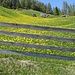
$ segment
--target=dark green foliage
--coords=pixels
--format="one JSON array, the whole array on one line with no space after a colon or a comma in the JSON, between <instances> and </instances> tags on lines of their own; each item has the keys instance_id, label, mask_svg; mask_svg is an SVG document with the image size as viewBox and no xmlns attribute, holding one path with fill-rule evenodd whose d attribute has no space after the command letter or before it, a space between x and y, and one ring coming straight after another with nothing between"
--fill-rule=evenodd
<instances>
[{"instance_id":1,"label":"dark green foliage","mask_svg":"<svg viewBox=\"0 0 75 75\"><path fill-rule=\"evenodd\" d=\"M75 4L74 3L69 5L68 4L67 2L63 2L62 14L65 15L75 16Z\"/></svg>"},{"instance_id":2,"label":"dark green foliage","mask_svg":"<svg viewBox=\"0 0 75 75\"><path fill-rule=\"evenodd\" d=\"M62 8L63 6L62 11L63 16L64 14L68 14L68 3L64 1L63 4Z\"/></svg>"},{"instance_id":3,"label":"dark green foliage","mask_svg":"<svg viewBox=\"0 0 75 75\"><path fill-rule=\"evenodd\" d=\"M25 6L25 0L22 0L21 3L21 8L23 8L24 10Z\"/></svg>"},{"instance_id":4,"label":"dark green foliage","mask_svg":"<svg viewBox=\"0 0 75 75\"><path fill-rule=\"evenodd\" d=\"M55 7L54 10L54 15L59 15L59 11L58 7Z\"/></svg>"},{"instance_id":5,"label":"dark green foliage","mask_svg":"<svg viewBox=\"0 0 75 75\"><path fill-rule=\"evenodd\" d=\"M12 0L12 8L15 9L20 8L20 4L19 0Z\"/></svg>"},{"instance_id":6,"label":"dark green foliage","mask_svg":"<svg viewBox=\"0 0 75 75\"><path fill-rule=\"evenodd\" d=\"M46 8L46 12L47 14L51 14L52 12L52 8L50 3L49 2Z\"/></svg>"},{"instance_id":7,"label":"dark green foliage","mask_svg":"<svg viewBox=\"0 0 75 75\"><path fill-rule=\"evenodd\" d=\"M2 5L2 1L4 0L0 0L0 5Z\"/></svg>"},{"instance_id":8,"label":"dark green foliage","mask_svg":"<svg viewBox=\"0 0 75 75\"><path fill-rule=\"evenodd\" d=\"M10 3L9 0L3 0L2 2L2 6L9 8Z\"/></svg>"},{"instance_id":9,"label":"dark green foliage","mask_svg":"<svg viewBox=\"0 0 75 75\"><path fill-rule=\"evenodd\" d=\"M25 9L31 9L39 11L46 13L46 5L43 3L36 0L1 0L3 1L0 0L0 5L1 5L7 8L9 8L13 9L11 8L16 9L20 8Z\"/></svg>"},{"instance_id":10,"label":"dark green foliage","mask_svg":"<svg viewBox=\"0 0 75 75\"><path fill-rule=\"evenodd\" d=\"M75 17L75 4L73 2L73 14Z\"/></svg>"},{"instance_id":11,"label":"dark green foliage","mask_svg":"<svg viewBox=\"0 0 75 75\"><path fill-rule=\"evenodd\" d=\"M12 8L15 9L20 7L20 3L19 0L3 0L1 3L1 5L8 8Z\"/></svg>"},{"instance_id":12,"label":"dark green foliage","mask_svg":"<svg viewBox=\"0 0 75 75\"><path fill-rule=\"evenodd\" d=\"M30 9L31 3L31 1L29 0L25 0L25 7L26 9Z\"/></svg>"},{"instance_id":13,"label":"dark green foliage","mask_svg":"<svg viewBox=\"0 0 75 75\"><path fill-rule=\"evenodd\" d=\"M6 8L15 9L20 9L18 8L23 9L31 9L39 11L45 13L49 14L60 15L60 14L65 15L75 16L75 4L74 3L69 5L68 3L64 1L62 6L62 10L58 9L58 7L54 7L53 9L50 3L46 4L43 3L37 0L0 0L0 5L6 7Z\"/></svg>"}]
</instances>

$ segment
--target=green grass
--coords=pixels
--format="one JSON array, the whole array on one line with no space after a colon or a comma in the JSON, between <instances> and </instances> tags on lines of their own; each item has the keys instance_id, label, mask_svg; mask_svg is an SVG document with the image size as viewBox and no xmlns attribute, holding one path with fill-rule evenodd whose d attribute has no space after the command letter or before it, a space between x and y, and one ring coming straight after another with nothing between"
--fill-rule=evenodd
<instances>
[{"instance_id":1,"label":"green grass","mask_svg":"<svg viewBox=\"0 0 75 75\"><path fill-rule=\"evenodd\" d=\"M0 30L5 31L11 32L9 31L13 32L24 33L30 34L34 34L43 35L56 37L65 38L73 38L74 40L75 36L75 33L64 32L60 32L59 30L59 32L53 31L41 30L37 30L26 28L20 28L10 27L0 26Z\"/></svg>"},{"instance_id":2,"label":"green grass","mask_svg":"<svg viewBox=\"0 0 75 75\"><path fill-rule=\"evenodd\" d=\"M0 41L14 42L24 43L33 44L40 45L53 46L53 45L57 47L58 46L69 48L75 48L75 43L73 42L64 42L52 40L48 40L40 39L42 40L34 38L29 38L17 36L12 36L4 35L0 35Z\"/></svg>"},{"instance_id":3,"label":"green grass","mask_svg":"<svg viewBox=\"0 0 75 75\"><path fill-rule=\"evenodd\" d=\"M33 14L36 14L37 17L41 17L40 14L43 13L35 10L29 9L31 10L22 9L24 10L19 10L21 13L22 14L30 16L33 16ZM59 16L53 16L55 15L47 14L50 15L46 18L57 18Z\"/></svg>"},{"instance_id":4,"label":"green grass","mask_svg":"<svg viewBox=\"0 0 75 75\"><path fill-rule=\"evenodd\" d=\"M75 16L72 16L63 18L59 16L59 17L54 16L53 18L47 17L49 18L43 18L39 16L41 12L30 10L23 10L21 11L8 9L0 6L0 12L1 10L0 15L0 22L4 22L15 23L26 24L37 25L41 26L39 25L46 26L54 27L65 28L73 28L74 30L75 26L75 22L74 19L75 21ZM32 15L31 17L32 13L36 13L38 17L32 17Z\"/></svg>"},{"instance_id":5,"label":"green grass","mask_svg":"<svg viewBox=\"0 0 75 75\"><path fill-rule=\"evenodd\" d=\"M34 57L28 56L11 55L4 54L0 54L0 75L75 75L75 61L62 60L47 58ZM56 16L51 15L51 17L46 18L42 18L39 16L41 12L36 11L32 10L23 10L21 11L8 9L0 6L0 22L1 22L18 23L35 25L44 26L49 26L63 28L71 28L75 29L75 18L74 16L63 18L62 19L59 15L59 17L54 17ZM22 37L16 36L12 36L0 34L0 41L15 42L25 43L34 44L44 45L51 46L59 46L67 48L75 48L75 43L73 42L63 42L51 40L38 39ZM11 32L25 33L30 34L36 34L41 35L52 36L66 38L72 38L74 39L75 37L75 33L63 32L50 31L42 30L44 31L40 30L35 30L31 29L21 28L8 27L0 26L0 30ZM75 52L67 52L52 50L46 49L48 50L44 49L39 49L31 48L21 47L15 46L3 45L0 44L0 49L9 50L21 51L26 52L34 52L46 54L52 54L64 56L68 56L75 57ZM37 14L37 17L32 17L32 14L35 13Z\"/></svg>"},{"instance_id":6,"label":"green grass","mask_svg":"<svg viewBox=\"0 0 75 75\"><path fill-rule=\"evenodd\" d=\"M0 16L11 18L16 17L20 16L19 15L16 11L15 13L15 10L11 10L0 6Z\"/></svg>"},{"instance_id":7,"label":"green grass","mask_svg":"<svg viewBox=\"0 0 75 75\"><path fill-rule=\"evenodd\" d=\"M19 12L22 12L20 13L25 15L32 16L34 14L36 14L37 17L40 17L41 12L33 10L23 10Z\"/></svg>"},{"instance_id":8,"label":"green grass","mask_svg":"<svg viewBox=\"0 0 75 75\"><path fill-rule=\"evenodd\" d=\"M75 75L75 66L74 68L75 62L71 61L61 60L51 59L35 57L22 56L14 55L15 56L11 55L2 55L4 54L0 55L0 59L1 57L0 62L1 63L0 68L2 71L3 72L0 72L1 75L14 75L12 74L17 75L40 75L38 74L43 75L72 75L70 74ZM3 58L4 57L6 58Z\"/></svg>"}]
</instances>

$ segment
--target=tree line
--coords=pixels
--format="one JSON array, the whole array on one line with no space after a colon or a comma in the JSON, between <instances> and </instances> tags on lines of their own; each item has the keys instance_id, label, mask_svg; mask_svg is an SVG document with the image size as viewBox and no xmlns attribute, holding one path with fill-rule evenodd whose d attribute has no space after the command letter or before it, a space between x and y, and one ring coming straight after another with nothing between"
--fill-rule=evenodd
<instances>
[{"instance_id":1,"label":"tree line","mask_svg":"<svg viewBox=\"0 0 75 75\"><path fill-rule=\"evenodd\" d=\"M46 4L43 3L37 0L0 0L0 5L6 7L6 8L15 9L31 9L43 12L44 13L56 15L68 15L75 16L75 4L74 3L69 5L68 3L64 1L62 7L61 11L60 8L56 7L58 6L52 8L51 4L50 3Z\"/></svg>"}]
</instances>

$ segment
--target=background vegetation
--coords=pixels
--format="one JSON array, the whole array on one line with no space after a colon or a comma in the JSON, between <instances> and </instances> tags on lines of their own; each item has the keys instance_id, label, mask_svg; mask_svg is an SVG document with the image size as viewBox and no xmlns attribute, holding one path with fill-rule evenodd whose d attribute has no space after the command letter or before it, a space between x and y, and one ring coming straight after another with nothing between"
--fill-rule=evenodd
<instances>
[{"instance_id":1,"label":"background vegetation","mask_svg":"<svg viewBox=\"0 0 75 75\"><path fill-rule=\"evenodd\" d=\"M50 3L46 4L43 3L38 1L39 0L0 0L0 5L11 9L31 9L43 12L48 14L61 15L61 14L66 15L64 14L68 15L75 16L75 4L74 3L72 4L68 4L68 3L64 1L62 7L62 9L58 8L60 7L54 7L53 9Z\"/></svg>"}]
</instances>

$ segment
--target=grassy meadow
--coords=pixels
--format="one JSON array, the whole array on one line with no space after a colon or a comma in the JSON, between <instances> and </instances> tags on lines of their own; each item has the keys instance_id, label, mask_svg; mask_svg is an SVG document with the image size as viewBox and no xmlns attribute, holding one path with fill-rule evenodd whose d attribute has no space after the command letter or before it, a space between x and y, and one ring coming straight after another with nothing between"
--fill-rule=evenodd
<instances>
[{"instance_id":1,"label":"grassy meadow","mask_svg":"<svg viewBox=\"0 0 75 75\"><path fill-rule=\"evenodd\" d=\"M0 54L0 75L75 75L75 61L62 60L47 58L35 57L27 56L11 55L4 54ZM0 6L0 22L16 23L19 24L26 24L40 26L44 26L60 28L75 29L75 16L71 16L63 18L60 16L58 17L51 15L47 18L44 18L40 17L40 13L42 13L37 11L31 10L18 10L8 9ZM53 46L58 47L58 46L66 48L75 48L75 42L64 42L53 40L48 40L32 38L23 37L19 36L15 36L0 34L0 41L11 42L23 43L32 44L40 45ZM16 32L20 33L33 34L43 35L56 37L63 38L70 38L75 39L75 33L65 32L48 31L46 30L35 30L27 28L18 28L10 27L0 26L0 31ZM58 50L60 51L45 49L44 50L42 49L28 48L16 46L12 46L4 45L0 44L0 50L5 49L3 50L8 50L28 52L33 52L47 54L53 54L57 55L66 56L75 57L75 52L65 52ZM33 12L34 13L36 13L37 17L32 17Z\"/></svg>"},{"instance_id":2,"label":"grassy meadow","mask_svg":"<svg viewBox=\"0 0 75 75\"><path fill-rule=\"evenodd\" d=\"M75 28L75 19L74 21L75 17L75 16L63 18L61 16L57 17L55 15L55 17L52 15L51 14L49 18L41 18L40 15L41 12L30 10L22 10L20 11L16 10L12 10L4 8L0 6L0 12L1 10L0 15L0 21L3 22L15 23L24 24L38 25L41 26L39 25L46 26L56 27L65 28ZM37 17L32 17L32 13L36 13Z\"/></svg>"}]
</instances>

